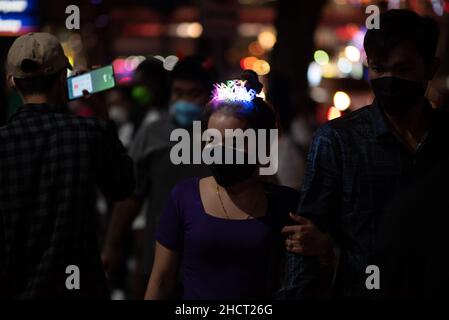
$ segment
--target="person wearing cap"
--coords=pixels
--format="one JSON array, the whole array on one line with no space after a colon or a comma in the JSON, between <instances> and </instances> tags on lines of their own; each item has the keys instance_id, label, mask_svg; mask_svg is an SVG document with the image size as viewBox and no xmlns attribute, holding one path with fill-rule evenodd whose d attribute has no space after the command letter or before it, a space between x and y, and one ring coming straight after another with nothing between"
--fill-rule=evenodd
<instances>
[{"instance_id":1,"label":"person wearing cap","mask_svg":"<svg viewBox=\"0 0 449 320\"><path fill-rule=\"evenodd\" d=\"M7 61L7 79L18 91L24 104L0 130L0 298L13 299L108 299L109 295L97 245L95 218L95 200L97 188L113 201L126 198L134 188L133 164L109 123L95 118L83 118L70 114L67 107L67 68L72 69L57 38L47 33L29 33L16 39L8 52Z\"/></svg>"}]
</instances>

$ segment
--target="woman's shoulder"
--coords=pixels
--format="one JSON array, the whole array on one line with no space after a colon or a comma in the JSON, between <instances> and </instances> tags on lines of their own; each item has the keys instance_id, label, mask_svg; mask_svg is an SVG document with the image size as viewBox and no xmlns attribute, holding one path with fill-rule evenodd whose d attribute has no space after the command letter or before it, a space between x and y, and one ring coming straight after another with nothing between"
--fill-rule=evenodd
<instances>
[{"instance_id":1,"label":"woman's shoulder","mask_svg":"<svg viewBox=\"0 0 449 320\"><path fill-rule=\"evenodd\" d=\"M200 178L198 177L192 177L179 181L172 189L170 194L170 198L180 200L186 197L191 198L193 193L198 191L198 185Z\"/></svg>"}]
</instances>

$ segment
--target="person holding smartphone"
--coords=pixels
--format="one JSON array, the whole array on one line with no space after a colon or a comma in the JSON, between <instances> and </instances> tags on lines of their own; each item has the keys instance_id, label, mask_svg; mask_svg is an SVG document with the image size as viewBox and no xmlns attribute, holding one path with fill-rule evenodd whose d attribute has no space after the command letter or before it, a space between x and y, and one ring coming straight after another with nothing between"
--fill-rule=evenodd
<instances>
[{"instance_id":1,"label":"person holding smartphone","mask_svg":"<svg viewBox=\"0 0 449 320\"><path fill-rule=\"evenodd\" d=\"M132 162L116 135L114 128L107 123L95 118L84 118L70 114L66 106L68 93L67 80L67 69L71 67L57 38L49 33L28 33L15 40L8 53L7 62L8 81L18 90L24 104L0 131L0 298L13 299L108 299L109 295L97 245L95 210L96 191L98 187L111 200L125 199L132 191L135 185Z\"/></svg>"}]
</instances>

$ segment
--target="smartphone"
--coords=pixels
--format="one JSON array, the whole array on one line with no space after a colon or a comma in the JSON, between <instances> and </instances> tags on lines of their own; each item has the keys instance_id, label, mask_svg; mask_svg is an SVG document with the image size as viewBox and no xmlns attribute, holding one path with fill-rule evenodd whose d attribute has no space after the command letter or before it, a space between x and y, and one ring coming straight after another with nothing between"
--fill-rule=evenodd
<instances>
[{"instance_id":1,"label":"smartphone","mask_svg":"<svg viewBox=\"0 0 449 320\"><path fill-rule=\"evenodd\" d=\"M91 94L107 90L115 87L116 84L112 64L104 67L93 70L76 76L70 77L67 79L68 87L68 94L69 100L72 100L80 98L83 96L83 90L87 90Z\"/></svg>"}]
</instances>

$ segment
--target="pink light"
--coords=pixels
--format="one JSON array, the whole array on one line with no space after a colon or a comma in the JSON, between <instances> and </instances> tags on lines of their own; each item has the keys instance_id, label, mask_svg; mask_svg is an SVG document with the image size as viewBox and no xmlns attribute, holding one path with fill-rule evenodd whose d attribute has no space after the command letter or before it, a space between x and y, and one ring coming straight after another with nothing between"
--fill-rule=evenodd
<instances>
[{"instance_id":1,"label":"pink light","mask_svg":"<svg viewBox=\"0 0 449 320\"><path fill-rule=\"evenodd\" d=\"M115 72L119 74L124 73L126 73L125 66L125 60L121 58L117 58L119 59L115 59L112 64L113 64L113 68Z\"/></svg>"},{"instance_id":2,"label":"pink light","mask_svg":"<svg viewBox=\"0 0 449 320\"><path fill-rule=\"evenodd\" d=\"M128 76L126 77L125 77L119 80L118 83L121 84L125 84L129 83L132 79L132 78Z\"/></svg>"}]
</instances>

